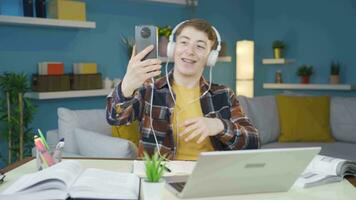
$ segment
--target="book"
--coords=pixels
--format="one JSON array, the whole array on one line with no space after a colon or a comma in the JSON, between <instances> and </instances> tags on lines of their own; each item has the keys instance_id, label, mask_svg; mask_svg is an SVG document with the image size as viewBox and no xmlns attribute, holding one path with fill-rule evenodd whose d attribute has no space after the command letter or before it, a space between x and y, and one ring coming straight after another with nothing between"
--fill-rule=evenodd
<instances>
[{"instance_id":1,"label":"book","mask_svg":"<svg viewBox=\"0 0 356 200\"><path fill-rule=\"evenodd\" d=\"M356 176L356 162L354 162L343 159L320 155L317 155L311 162L307 167L300 177L299 177L295 183L295 185L300 187L305 188L316 186L329 183L342 181L345 176Z\"/></svg>"},{"instance_id":2,"label":"book","mask_svg":"<svg viewBox=\"0 0 356 200\"><path fill-rule=\"evenodd\" d=\"M163 177L182 176L186 176L191 174L196 164L196 162L194 161L170 161L166 163L166 168L168 169L164 172ZM142 178L146 177L144 161L140 160L134 160L133 171L134 174Z\"/></svg>"},{"instance_id":3,"label":"book","mask_svg":"<svg viewBox=\"0 0 356 200\"><path fill-rule=\"evenodd\" d=\"M36 17L45 18L46 18L46 0L36 0L35 5L36 13Z\"/></svg>"},{"instance_id":4,"label":"book","mask_svg":"<svg viewBox=\"0 0 356 200\"><path fill-rule=\"evenodd\" d=\"M23 0L23 12L24 16L28 17L32 17L34 16L33 7L34 7L33 0Z\"/></svg>"},{"instance_id":5,"label":"book","mask_svg":"<svg viewBox=\"0 0 356 200\"><path fill-rule=\"evenodd\" d=\"M35 173L25 175L20 178L14 183L4 190L0 197L1 200L10 199L21 199L21 197L27 197L23 199L35 199L37 200L46 199L50 200L55 199L66 199L70 197L72 199L100 199L135 200L139 198L139 177L131 173L123 173L91 168L85 169L80 165L79 161L71 160L67 160Z\"/></svg>"},{"instance_id":6,"label":"book","mask_svg":"<svg viewBox=\"0 0 356 200\"><path fill-rule=\"evenodd\" d=\"M95 63L74 63L73 66L73 74L97 74L97 64Z\"/></svg>"},{"instance_id":7,"label":"book","mask_svg":"<svg viewBox=\"0 0 356 200\"><path fill-rule=\"evenodd\" d=\"M64 63L60 62L42 62L38 63L38 74L41 75L63 75L64 73Z\"/></svg>"}]
</instances>

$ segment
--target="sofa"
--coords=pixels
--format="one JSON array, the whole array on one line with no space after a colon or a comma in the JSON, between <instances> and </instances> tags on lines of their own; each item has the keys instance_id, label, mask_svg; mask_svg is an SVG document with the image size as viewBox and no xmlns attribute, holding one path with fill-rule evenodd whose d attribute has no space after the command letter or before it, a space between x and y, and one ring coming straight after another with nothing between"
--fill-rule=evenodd
<instances>
[{"instance_id":1,"label":"sofa","mask_svg":"<svg viewBox=\"0 0 356 200\"><path fill-rule=\"evenodd\" d=\"M262 96L253 98L249 98L242 96L237 96L242 109L259 131L261 140L261 148L277 148L322 146L321 154L356 161L356 97L332 97L330 101L330 123L332 135L335 139L335 142L328 143L318 142L294 142L282 143L277 141L280 133L279 115L275 96ZM65 143L63 156L78 157L101 157L124 158L132 158L136 157L137 151L136 146L130 141L118 138L111 137L111 127L106 121L104 109L81 110L72 110L65 108L58 108L58 129L47 131L47 139L50 147L53 148L60 138L65 138Z\"/></svg>"},{"instance_id":2,"label":"sofa","mask_svg":"<svg viewBox=\"0 0 356 200\"><path fill-rule=\"evenodd\" d=\"M65 139L65 143L62 155L64 157L92 157L115 158L135 158L137 155L137 146L130 141L123 139L110 136L112 131L111 127L107 122L105 116L106 116L105 109L72 110L62 107L57 109L58 119L58 129L47 131L46 137L49 147L53 149L61 138Z\"/></svg>"},{"instance_id":3,"label":"sofa","mask_svg":"<svg viewBox=\"0 0 356 200\"><path fill-rule=\"evenodd\" d=\"M272 148L306 147L318 146L322 147L320 154L349 160L356 161L356 97L330 97L330 120L329 122L332 136L336 140L332 142L277 142L280 134L280 128L278 108L275 96L264 96L249 98L242 96L237 96L242 109L259 131L261 140L261 148L265 149ZM297 94L287 94L289 93L283 95L302 96Z\"/></svg>"}]
</instances>

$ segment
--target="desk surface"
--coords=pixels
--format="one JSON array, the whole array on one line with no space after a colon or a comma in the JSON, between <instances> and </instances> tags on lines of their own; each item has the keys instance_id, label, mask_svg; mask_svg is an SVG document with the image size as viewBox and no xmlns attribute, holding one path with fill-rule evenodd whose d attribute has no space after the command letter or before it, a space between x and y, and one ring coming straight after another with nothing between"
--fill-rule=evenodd
<instances>
[{"instance_id":1,"label":"desk surface","mask_svg":"<svg viewBox=\"0 0 356 200\"><path fill-rule=\"evenodd\" d=\"M205 198L203 199L226 200L235 199L258 200L264 200L269 199L280 200L278 199L289 200L299 199L308 200L336 200L334 199L343 200L354 200L356 196L356 189L348 180L344 180L337 183L333 183L311 188L304 189L293 186L288 192L276 193L266 193L246 195L227 196L221 197L217 197ZM123 160L101 159L78 159L84 168L97 168L114 171L123 172L132 172L133 164L133 160ZM36 168L35 160L27 159L28 162L19 163L23 164L13 169L10 167L4 170L10 170L6 174L6 178L4 183L0 185L0 193L7 187L24 174L31 173L35 172ZM163 199L171 199L169 200L179 199L169 192L170 191L165 190Z\"/></svg>"}]
</instances>

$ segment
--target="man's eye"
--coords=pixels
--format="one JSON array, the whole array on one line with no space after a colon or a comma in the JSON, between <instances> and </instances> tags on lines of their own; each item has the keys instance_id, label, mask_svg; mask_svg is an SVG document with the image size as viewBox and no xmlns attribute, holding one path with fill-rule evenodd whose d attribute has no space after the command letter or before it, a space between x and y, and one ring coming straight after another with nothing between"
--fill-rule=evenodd
<instances>
[{"instance_id":1,"label":"man's eye","mask_svg":"<svg viewBox=\"0 0 356 200\"><path fill-rule=\"evenodd\" d=\"M186 44L188 43L185 41L181 41L180 43L185 45Z\"/></svg>"},{"instance_id":2,"label":"man's eye","mask_svg":"<svg viewBox=\"0 0 356 200\"><path fill-rule=\"evenodd\" d=\"M205 48L205 46L198 45L198 47L197 45L198 49L200 49L204 50Z\"/></svg>"}]
</instances>

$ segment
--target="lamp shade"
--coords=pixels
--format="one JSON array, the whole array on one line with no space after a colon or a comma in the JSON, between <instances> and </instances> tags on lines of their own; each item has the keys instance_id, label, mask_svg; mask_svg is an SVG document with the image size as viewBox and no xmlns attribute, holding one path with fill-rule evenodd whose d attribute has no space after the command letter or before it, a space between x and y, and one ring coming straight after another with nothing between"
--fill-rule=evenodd
<instances>
[{"instance_id":1,"label":"lamp shade","mask_svg":"<svg viewBox=\"0 0 356 200\"><path fill-rule=\"evenodd\" d=\"M252 41L245 40L243 41L238 41L236 45L236 56L237 60L236 67L236 75L237 79L253 79L254 75L254 42Z\"/></svg>"},{"instance_id":2,"label":"lamp shade","mask_svg":"<svg viewBox=\"0 0 356 200\"><path fill-rule=\"evenodd\" d=\"M252 98L254 95L254 81L252 80L237 80L236 83L236 93L239 95L241 95Z\"/></svg>"},{"instance_id":3,"label":"lamp shade","mask_svg":"<svg viewBox=\"0 0 356 200\"><path fill-rule=\"evenodd\" d=\"M254 42L252 41L244 40L242 41L238 41L236 44L236 93L239 95L243 95L249 97L253 97L254 93Z\"/></svg>"}]
</instances>

